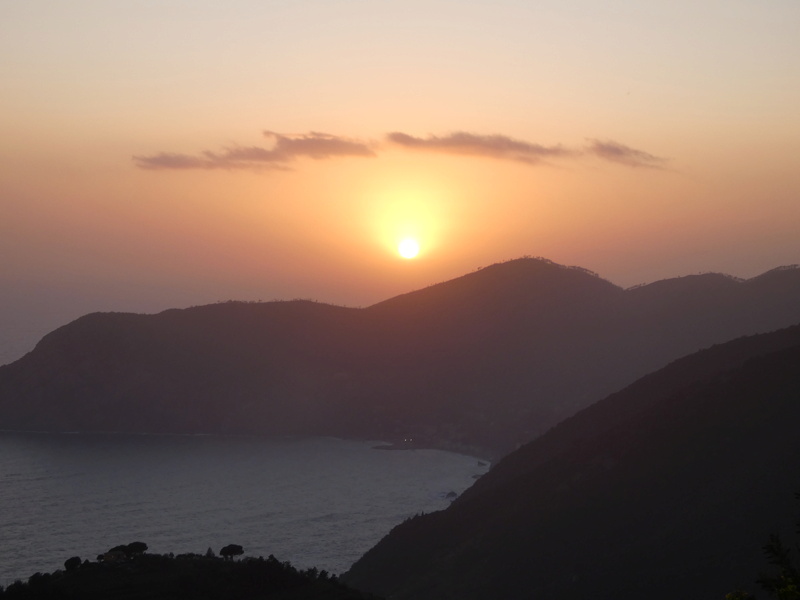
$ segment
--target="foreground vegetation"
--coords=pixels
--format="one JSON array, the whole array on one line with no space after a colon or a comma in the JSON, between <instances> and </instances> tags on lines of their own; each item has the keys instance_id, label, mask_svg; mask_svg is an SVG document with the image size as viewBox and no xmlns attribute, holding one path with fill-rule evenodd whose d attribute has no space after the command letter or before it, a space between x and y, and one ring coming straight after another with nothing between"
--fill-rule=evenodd
<instances>
[{"instance_id":1,"label":"foreground vegetation","mask_svg":"<svg viewBox=\"0 0 800 600\"><path fill-rule=\"evenodd\" d=\"M219 558L210 550L205 554L162 555L145 553L146 545L139 541L125 546L119 546L91 561L73 557L65 561L65 569L46 574L36 573L25 582L17 581L4 589L0 586L0 599L5 600L72 600L176 600L180 599L205 600L364 600L377 598L351 589L326 572L315 569L299 570L287 562L281 562L273 556L234 560L241 547L235 545L225 546Z\"/></svg>"},{"instance_id":2,"label":"foreground vegetation","mask_svg":"<svg viewBox=\"0 0 800 600\"><path fill-rule=\"evenodd\" d=\"M770 573L761 575L757 582L764 591L768 592L770 596L779 600L800 600L800 563L796 554L792 553L792 548L786 545L779 535L772 534L768 543L762 548L772 568ZM726 595L725 600L756 600L756 596L742 589L738 589ZM800 553L800 542L793 545L795 552ZM796 533L800 536L800 519L796 523ZM794 495L800 501L800 492Z\"/></svg>"}]
</instances>

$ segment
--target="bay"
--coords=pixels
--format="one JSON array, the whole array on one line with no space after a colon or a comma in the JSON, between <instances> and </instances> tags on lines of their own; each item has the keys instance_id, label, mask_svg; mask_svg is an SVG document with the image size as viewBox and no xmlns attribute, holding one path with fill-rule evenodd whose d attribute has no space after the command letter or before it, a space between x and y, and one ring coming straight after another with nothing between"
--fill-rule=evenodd
<instances>
[{"instance_id":1,"label":"bay","mask_svg":"<svg viewBox=\"0 0 800 600\"><path fill-rule=\"evenodd\" d=\"M246 556L275 556L300 568L316 567L339 575L395 526L416 513L443 509L450 503L449 493L461 494L488 467L476 458L433 449L386 451L373 448L379 443L325 438L286 438L96 434L45 434L0 433L0 585L60 568L71 555L93 560L114 545L143 540L154 553L205 553L231 543L243 545Z\"/></svg>"}]
</instances>

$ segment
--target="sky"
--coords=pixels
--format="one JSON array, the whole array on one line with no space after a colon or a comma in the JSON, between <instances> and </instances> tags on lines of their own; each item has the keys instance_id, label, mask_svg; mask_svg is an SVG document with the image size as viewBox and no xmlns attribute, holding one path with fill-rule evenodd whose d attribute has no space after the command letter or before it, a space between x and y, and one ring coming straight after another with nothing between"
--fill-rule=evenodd
<instances>
[{"instance_id":1,"label":"sky","mask_svg":"<svg viewBox=\"0 0 800 600\"><path fill-rule=\"evenodd\" d=\"M722 272L745 278L800 260L800 3L795 0L602 0L403 0L229 0L223 3L204 0L0 0L0 365L28 352L42 335L90 311L150 312L228 300L308 299L362 307L515 257L534 256L583 267L623 287L701 272ZM396 250L405 237L417 240L420 254L407 260Z\"/></svg>"}]
</instances>

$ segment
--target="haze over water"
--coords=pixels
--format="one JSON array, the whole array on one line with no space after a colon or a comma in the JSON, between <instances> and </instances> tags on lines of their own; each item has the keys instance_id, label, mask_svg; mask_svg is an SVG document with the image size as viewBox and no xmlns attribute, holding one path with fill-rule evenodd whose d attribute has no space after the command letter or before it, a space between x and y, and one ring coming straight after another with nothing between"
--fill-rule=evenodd
<instances>
[{"instance_id":1,"label":"haze over water","mask_svg":"<svg viewBox=\"0 0 800 600\"><path fill-rule=\"evenodd\" d=\"M0 508L3 544L0 550L0 585L63 567L64 560L75 555L92 560L115 545L139 540L148 544L150 553L204 553L234 542L244 547L246 556L274 556L301 568L315 567L340 574L396 525L413 514L446 508L448 492L460 493L488 468L472 457L434 450L385 451L372 449L375 443L322 438L276 439L253 437L46 434L0 433Z\"/></svg>"}]
</instances>

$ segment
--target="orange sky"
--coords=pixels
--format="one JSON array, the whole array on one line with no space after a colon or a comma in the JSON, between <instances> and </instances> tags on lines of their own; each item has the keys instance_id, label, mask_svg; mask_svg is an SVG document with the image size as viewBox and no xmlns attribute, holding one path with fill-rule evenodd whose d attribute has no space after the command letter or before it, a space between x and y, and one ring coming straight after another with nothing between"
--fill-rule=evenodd
<instances>
[{"instance_id":1,"label":"orange sky","mask_svg":"<svg viewBox=\"0 0 800 600\"><path fill-rule=\"evenodd\" d=\"M365 0L231 1L224 3L31 0L0 5L0 363L19 357L44 333L84 313L97 310L151 311L231 299L262 300L305 297L357 307L526 254L590 269L622 286L709 270L749 277L776 266L800 262L800 4L794 0L705 2L613 1L376 2ZM413 261L400 258L395 247L402 236L417 236L422 251Z\"/></svg>"}]
</instances>

